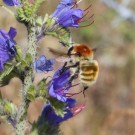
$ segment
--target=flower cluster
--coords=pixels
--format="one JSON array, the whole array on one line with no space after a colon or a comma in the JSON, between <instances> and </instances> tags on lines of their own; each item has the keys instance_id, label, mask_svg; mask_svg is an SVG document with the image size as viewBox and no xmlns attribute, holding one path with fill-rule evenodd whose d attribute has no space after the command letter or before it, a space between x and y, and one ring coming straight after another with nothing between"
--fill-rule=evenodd
<instances>
[{"instance_id":1,"label":"flower cluster","mask_svg":"<svg viewBox=\"0 0 135 135\"><path fill-rule=\"evenodd\" d=\"M72 117L77 114L84 109L84 105L82 105L76 106L76 100L71 98L70 97L75 94L68 93L67 93L70 88L79 84L73 85L72 85L71 81L70 83L71 73L70 69L68 69L61 74L62 68L62 67L57 70L56 71L53 76L51 80L48 85L48 92L50 96L57 99L57 100L66 104L64 112L64 116L63 117L56 114L53 107L52 108L51 104L45 104L45 105L42 112L41 117L42 121L44 118L44 121L49 123L50 124L57 125L66 120ZM51 62L49 61L51 60L46 60L45 56L42 56L34 63L36 68L35 68L37 72L40 71L47 71L47 70L48 69L52 69L52 67L53 63L49 64L45 64L47 63L47 61ZM43 62L41 61L42 59L40 58L43 58ZM48 70L49 71L51 71L52 70ZM69 96L68 94L69 94L71 95Z\"/></svg>"},{"instance_id":2,"label":"flower cluster","mask_svg":"<svg viewBox=\"0 0 135 135\"><path fill-rule=\"evenodd\" d=\"M44 121L54 125L57 125L65 120L66 120L72 117L80 112L84 107L84 105L76 106L76 100L69 97L73 95L72 93L70 96L68 96L66 95L70 93L67 93L70 88L77 85L72 85L72 83L70 81L71 76L71 72L70 69L68 69L61 74L62 68L62 67L55 72L51 80L48 85L48 92L50 96L57 99L58 101L63 102L66 104L64 112L64 116L62 117L56 114L51 104L46 104L43 109L41 116L42 121L44 118ZM36 71L40 73L44 71L51 71L53 70L52 65L54 64L54 60L53 59L47 60L45 56L42 55L34 64Z\"/></svg>"},{"instance_id":3,"label":"flower cluster","mask_svg":"<svg viewBox=\"0 0 135 135\"><path fill-rule=\"evenodd\" d=\"M73 85L72 84L70 81L71 76L70 69L68 69L61 74L62 67L55 72L53 77L48 86L49 95L61 102L64 102L66 104L64 112L64 116L62 117L56 114L54 110L50 104L45 105L41 115L45 121L49 122L50 124L57 125L65 120L66 120L72 117L77 114L81 111L83 110L84 106L83 104L76 106L76 100L69 97L71 97L76 93L67 93L68 90L72 87L77 85L79 84ZM70 94L70 96L67 95Z\"/></svg>"},{"instance_id":4,"label":"flower cluster","mask_svg":"<svg viewBox=\"0 0 135 135\"><path fill-rule=\"evenodd\" d=\"M79 8L76 8L78 3L73 0L62 0L59 4L54 12L54 13L50 16L56 20L56 24L59 24L59 26L64 27L85 27L83 26L79 26L81 23L86 22L91 22L86 25L86 26L90 25L92 23L91 20L91 19L93 15L86 19L87 20L83 19L87 14L88 14L90 6L87 9L83 10Z\"/></svg>"},{"instance_id":5,"label":"flower cluster","mask_svg":"<svg viewBox=\"0 0 135 135\"><path fill-rule=\"evenodd\" d=\"M4 64L6 63L14 57L16 53L16 47L15 49L16 42L14 40L14 36L15 38L17 31L16 33L16 29L11 27L9 31L10 32L3 31L5 30L0 30L0 70L1 72L4 68Z\"/></svg>"}]
</instances>

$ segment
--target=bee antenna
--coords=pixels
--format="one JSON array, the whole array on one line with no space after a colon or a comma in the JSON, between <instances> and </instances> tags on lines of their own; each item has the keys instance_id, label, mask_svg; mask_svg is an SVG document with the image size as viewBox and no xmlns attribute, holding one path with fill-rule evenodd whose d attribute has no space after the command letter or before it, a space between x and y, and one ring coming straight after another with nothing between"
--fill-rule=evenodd
<instances>
[{"instance_id":1,"label":"bee antenna","mask_svg":"<svg viewBox=\"0 0 135 135\"><path fill-rule=\"evenodd\" d=\"M65 62L62 68L59 72L59 75L62 75L67 69L68 71L68 67L66 67L67 63L68 62Z\"/></svg>"}]
</instances>

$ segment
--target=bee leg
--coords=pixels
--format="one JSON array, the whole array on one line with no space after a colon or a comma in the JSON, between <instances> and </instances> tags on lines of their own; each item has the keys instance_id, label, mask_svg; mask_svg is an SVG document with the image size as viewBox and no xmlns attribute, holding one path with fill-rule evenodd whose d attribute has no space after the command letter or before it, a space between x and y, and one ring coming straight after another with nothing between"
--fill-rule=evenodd
<instances>
[{"instance_id":1,"label":"bee leg","mask_svg":"<svg viewBox=\"0 0 135 135\"><path fill-rule=\"evenodd\" d=\"M77 68L76 73L75 71L74 75L72 75L68 83L72 83L73 80L78 78L79 68Z\"/></svg>"},{"instance_id":2,"label":"bee leg","mask_svg":"<svg viewBox=\"0 0 135 135\"><path fill-rule=\"evenodd\" d=\"M67 62L65 62L59 74L60 75L68 69L66 66L67 64Z\"/></svg>"},{"instance_id":3,"label":"bee leg","mask_svg":"<svg viewBox=\"0 0 135 135\"><path fill-rule=\"evenodd\" d=\"M69 68L74 68L78 67L80 63L78 62L73 65L69 66L66 67Z\"/></svg>"},{"instance_id":4,"label":"bee leg","mask_svg":"<svg viewBox=\"0 0 135 135\"><path fill-rule=\"evenodd\" d=\"M88 86L84 86L83 92L84 98L85 96L85 92L88 88Z\"/></svg>"},{"instance_id":5,"label":"bee leg","mask_svg":"<svg viewBox=\"0 0 135 135\"><path fill-rule=\"evenodd\" d=\"M72 83L73 80L79 77L77 76L79 75L73 75L72 77L71 75L70 81L69 79L68 84Z\"/></svg>"},{"instance_id":6,"label":"bee leg","mask_svg":"<svg viewBox=\"0 0 135 135\"><path fill-rule=\"evenodd\" d=\"M70 66L66 66L67 64L67 62L65 62L64 67L63 65L61 72L60 70L60 75L68 69L73 68L75 68L79 66L79 62L78 62L75 64Z\"/></svg>"},{"instance_id":7,"label":"bee leg","mask_svg":"<svg viewBox=\"0 0 135 135\"><path fill-rule=\"evenodd\" d=\"M62 68L62 69L66 67L67 63L68 62L65 62Z\"/></svg>"}]
</instances>

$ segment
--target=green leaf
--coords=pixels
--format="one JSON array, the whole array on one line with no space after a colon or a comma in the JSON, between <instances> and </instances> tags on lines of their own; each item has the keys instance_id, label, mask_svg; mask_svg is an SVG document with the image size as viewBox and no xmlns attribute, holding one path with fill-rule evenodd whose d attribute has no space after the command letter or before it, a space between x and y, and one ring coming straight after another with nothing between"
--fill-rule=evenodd
<instances>
[{"instance_id":1,"label":"green leaf","mask_svg":"<svg viewBox=\"0 0 135 135\"><path fill-rule=\"evenodd\" d=\"M17 45L16 47L17 53L16 58L18 61L22 60L22 51Z\"/></svg>"},{"instance_id":2,"label":"green leaf","mask_svg":"<svg viewBox=\"0 0 135 135\"><path fill-rule=\"evenodd\" d=\"M38 132L38 131L34 126L33 129L30 134L31 135L39 135Z\"/></svg>"},{"instance_id":3,"label":"green leaf","mask_svg":"<svg viewBox=\"0 0 135 135\"><path fill-rule=\"evenodd\" d=\"M35 100L36 91L34 85L31 85L29 88L26 96L27 100L31 101Z\"/></svg>"},{"instance_id":4,"label":"green leaf","mask_svg":"<svg viewBox=\"0 0 135 135\"><path fill-rule=\"evenodd\" d=\"M43 97L47 97L48 96L48 92L47 87L46 79L44 79L40 81L37 86L38 88L37 95Z\"/></svg>"},{"instance_id":5,"label":"green leaf","mask_svg":"<svg viewBox=\"0 0 135 135\"><path fill-rule=\"evenodd\" d=\"M37 26L40 26L41 27L43 23L43 19L40 15L38 18L37 16L36 22Z\"/></svg>"},{"instance_id":6,"label":"green leaf","mask_svg":"<svg viewBox=\"0 0 135 135\"><path fill-rule=\"evenodd\" d=\"M21 60L20 64L17 64L16 66L19 71L25 72L25 68L28 66L25 60Z\"/></svg>"},{"instance_id":7,"label":"green leaf","mask_svg":"<svg viewBox=\"0 0 135 135\"><path fill-rule=\"evenodd\" d=\"M49 17L48 13L47 15L46 13L43 20L43 24L45 24L47 21Z\"/></svg>"},{"instance_id":8,"label":"green leaf","mask_svg":"<svg viewBox=\"0 0 135 135\"><path fill-rule=\"evenodd\" d=\"M15 105L12 103L6 100L3 101L4 112L8 114L15 115L17 113L17 109Z\"/></svg>"},{"instance_id":9,"label":"green leaf","mask_svg":"<svg viewBox=\"0 0 135 135\"><path fill-rule=\"evenodd\" d=\"M2 80L5 76L9 75L14 68L14 66L12 66L6 67L5 65L5 69L1 72L0 73L0 80Z\"/></svg>"},{"instance_id":10,"label":"green leaf","mask_svg":"<svg viewBox=\"0 0 135 135\"><path fill-rule=\"evenodd\" d=\"M32 11L31 14L35 14L39 8L40 6L45 0L35 0L35 1L32 7Z\"/></svg>"},{"instance_id":11,"label":"green leaf","mask_svg":"<svg viewBox=\"0 0 135 135\"><path fill-rule=\"evenodd\" d=\"M65 107L65 103L57 100L57 99L51 97L47 100L49 100L56 114L62 117L64 117L65 111L64 113Z\"/></svg>"},{"instance_id":12,"label":"green leaf","mask_svg":"<svg viewBox=\"0 0 135 135\"><path fill-rule=\"evenodd\" d=\"M11 65L5 65L5 66L4 70L0 72L0 86L3 86L8 84L11 78L13 78L14 74L13 76L12 72L14 68L14 65L10 66Z\"/></svg>"},{"instance_id":13,"label":"green leaf","mask_svg":"<svg viewBox=\"0 0 135 135\"><path fill-rule=\"evenodd\" d=\"M20 59L20 62L17 63L16 66L18 72L17 73L21 74L21 77L22 75L25 76L25 71L30 68L30 64L32 63L32 58L31 54L27 53L25 59ZM24 78L24 77L23 76L23 78ZM22 80L22 79L21 78L21 80Z\"/></svg>"},{"instance_id":14,"label":"green leaf","mask_svg":"<svg viewBox=\"0 0 135 135\"><path fill-rule=\"evenodd\" d=\"M30 63L32 62L32 57L30 53L27 53L25 58L25 62L29 64Z\"/></svg>"},{"instance_id":15,"label":"green leaf","mask_svg":"<svg viewBox=\"0 0 135 135\"><path fill-rule=\"evenodd\" d=\"M24 71L24 69L22 69L23 67L21 63L22 62L19 62L15 65L11 63L7 63L4 65L4 69L1 73L0 71L0 86L3 86L8 85L8 84L12 78L17 77L21 79L23 81L25 76Z\"/></svg>"},{"instance_id":16,"label":"green leaf","mask_svg":"<svg viewBox=\"0 0 135 135\"><path fill-rule=\"evenodd\" d=\"M16 16L18 21L26 23L31 22L29 23L33 23L35 19L36 13L41 4L46 0L35 0L34 3L31 4L27 1L23 2L23 6L18 6L16 12L17 10L17 16Z\"/></svg>"}]
</instances>

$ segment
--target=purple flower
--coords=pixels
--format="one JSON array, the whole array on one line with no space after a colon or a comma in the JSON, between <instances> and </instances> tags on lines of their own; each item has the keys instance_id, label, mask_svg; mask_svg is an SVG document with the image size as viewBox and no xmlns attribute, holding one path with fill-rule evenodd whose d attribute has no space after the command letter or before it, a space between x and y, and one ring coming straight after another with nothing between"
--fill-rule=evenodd
<instances>
[{"instance_id":1,"label":"purple flower","mask_svg":"<svg viewBox=\"0 0 135 135\"><path fill-rule=\"evenodd\" d=\"M48 88L49 92L49 95L56 98L61 101L63 102L67 102L65 101L67 100L66 93L71 86L71 83L69 83L70 77L71 73L70 75L70 70L68 69L60 75L61 68L57 70L54 75L50 83L49 84Z\"/></svg>"},{"instance_id":2,"label":"purple flower","mask_svg":"<svg viewBox=\"0 0 135 135\"><path fill-rule=\"evenodd\" d=\"M74 0L62 0L59 4L56 9L52 15L53 17L57 16L60 12L61 11L65 8L68 7L72 6L74 4Z\"/></svg>"},{"instance_id":3,"label":"purple flower","mask_svg":"<svg viewBox=\"0 0 135 135\"><path fill-rule=\"evenodd\" d=\"M16 53L16 49L15 46L16 42L14 40L14 36L15 38L17 31L16 33L16 29L11 27L8 33L6 31L2 30L0 30L0 70L1 72L4 68L4 64L14 57Z\"/></svg>"},{"instance_id":4,"label":"purple flower","mask_svg":"<svg viewBox=\"0 0 135 135\"><path fill-rule=\"evenodd\" d=\"M59 123L68 119L72 117L73 117L73 113L68 109L65 110L65 114L64 117L62 117L56 114L55 113L52 107L50 107L52 106L48 104L44 106L42 113L42 117L44 120L44 121L54 125L58 125Z\"/></svg>"},{"instance_id":5,"label":"purple flower","mask_svg":"<svg viewBox=\"0 0 135 135\"><path fill-rule=\"evenodd\" d=\"M4 3L8 6L16 6L20 5L20 4L19 0L3 0Z\"/></svg>"},{"instance_id":6,"label":"purple flower","mask_svg":"<svg viewBox=\"0 0 135 135\"><path fill-rule=\"evenodd\" d=\"M53 70L52 64L53 66L54 63L54 59L49 59L48 61L44 55L41 55L38 60L34 63L34 69L39 73L43 73L41 72L48 71L46 72L51 71Z\"/></svg>"},{"instance_id":7,"label":"purple flower","mask_svg":"<svg viewBox=\"0 0 135 135\"><path fill-rule=\"evenodd\" d=\"M48 122L49 124L57 126L58 125L62 122L72 117L82 111L84 107L84 105L82 105L76 106L76 100L69 98L66 103L67 103L67 104L64 111L64 116L62 117L58 115L54 112L54 110L51 105L48 104L44 106L41 117L43 120L44 118L44 122Z\"/></svg>"},{"instance_id":8,"label":"purple flower","mask_svg":"<svg viewBox=\"0 0 135 135\"><path fill-rule=\"evenodd\" d=\"M67 98L66 105L67 107L72 108L76 105L76 100L71 98Z\"/></svg>"},{"instance_id":9,"label":"purple flower","mask_svg":"<svg viewBox=\"0 0 135 135\"><path fill-rule=\"evenodd\" d=\"M92 16L86 20L83 20L84 16L86 16L89 11L87 12L86 12L89 8L89 7L85 10L79 9L81 8L76 8L76 4L78 3L73 0L62 0L59 4L54 12L51 16L52 17L56 20L56 24L59 24L59 26L64 27L79 27L79 24L85 22L89 21L90 20ZM89 26L91 24L90 22ZM86 26L88 26L87 24Z\"/></svg>"}]
</instances>

